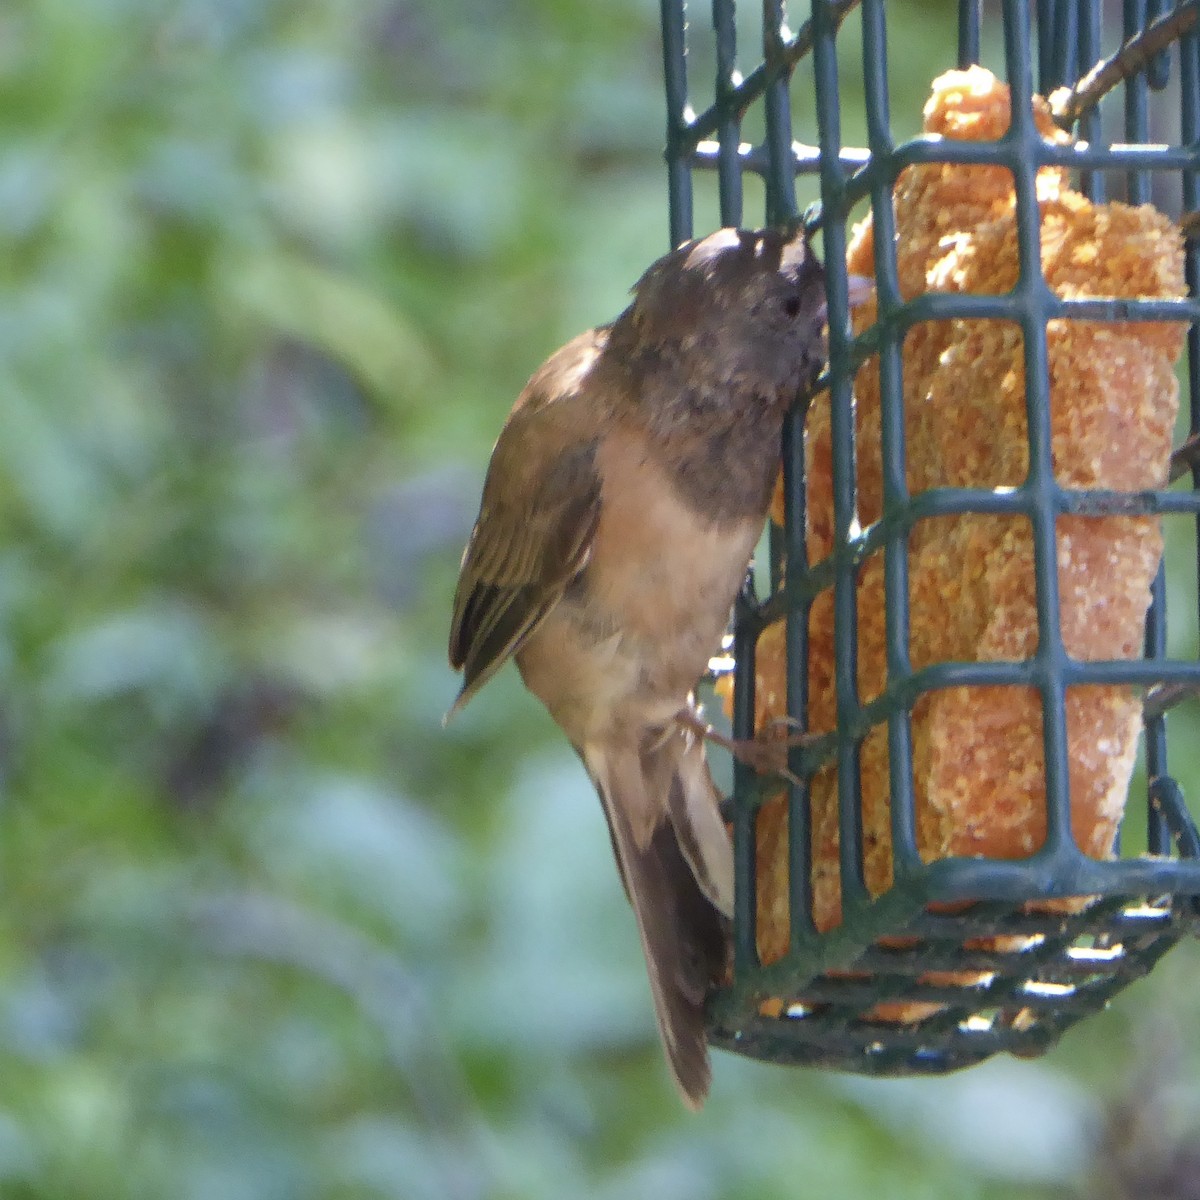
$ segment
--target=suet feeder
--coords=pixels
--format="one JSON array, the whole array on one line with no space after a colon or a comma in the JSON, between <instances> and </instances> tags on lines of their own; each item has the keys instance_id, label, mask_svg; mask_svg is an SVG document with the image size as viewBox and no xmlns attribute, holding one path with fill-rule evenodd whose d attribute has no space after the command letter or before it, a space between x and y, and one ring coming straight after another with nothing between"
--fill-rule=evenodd
<instances>
[{"instance_id":1,"label":"suet feeder","mask_svg":"<svg viewBox=\"0 0 1200 1200\"><path fill-rule=\"evenodd\" d=\"M1009 110L997 135L893 137L885 0L815 0L790 29L781 0L763 3L761 60L739 73L733 0L719 0L688 29L682 0L662 0L671 244L693 235L696 193L714 173L721 224L745 226L744 177L762 179L768 224L800 219L796 187L817 180L820 198L803 217L820 234L827 273L830 366L820 396L799 401L784 434L781 522L771 526L769 583L748 581L734 615L732 716L735 737L761 736L771 715L816 736L792 746L786 785L736 763L730 809L737 877L731 978L709 1000L712 1044L761 1059L885 1075L948 1072L1002 1051L1033 1056L1139 976L1200 920L1200 840L1185 801L1186 782L1200 778L1195 700L1200 684L1196 568L1200 535L1200 364L1197 236L1200 182L1200 6L1125 2L1122 29L1105 29L1100 0L1005 1L985 23L978 2L958 4L957 63L930 61L929 78L991 58ZM963 227L926 212L944 285L914 286L907 224L920 204L940 203L921 180L979 181L998 183L986 221ZM1156 237L1173 244L1179 285L1130 293L1088 287L1088 271L1157 271ZM943 415L991 411L997 414L977 444L1013 455L1018 425L1020 471L1000 480ZM688 48L715 66L713 102L697 113L689 99ZM847 253L877 281L868 313L848 314ZM1020 637L949 636L968 603L989 628L1030 626ZM844 97L862 90L866 146L843 145ZM1071 371L1103 376L1100 408L1072 415L1059 396L1089 394ZM1162 425L1163 459L1146 480L1135 476L1155 455L1139 450L1152 409ZM770 629L779 703L763 704ZM815 145L793 140L793 119L815 114ZM1151 248L1127 270L1110 259L1135 244ZM1124 430L1087 450L1096 419ZM1184 416L1173 429L1176 357ZM1134 612L1136 637L1120 637L1120 612ZM1142 383L1127 382L1144 348ZM848 229L869 212L870 235Z\"/></svg>"}]
</instances>

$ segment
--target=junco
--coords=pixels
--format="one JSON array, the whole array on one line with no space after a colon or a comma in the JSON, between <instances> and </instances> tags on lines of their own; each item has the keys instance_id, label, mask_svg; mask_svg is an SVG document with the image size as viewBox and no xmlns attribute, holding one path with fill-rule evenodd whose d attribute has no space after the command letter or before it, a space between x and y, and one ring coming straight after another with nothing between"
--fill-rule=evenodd
<instances>
[{"instance_id":1,"label":"junco","mask_svg":"<svg viewBox=\"0 0 1200 1200\"><path fill-rule=\"evenodd\" d=\"M620 873L639 926L664 1051L684 1100L697 1109L711 1082L702 1010L706 993L725 972L733 886L732 852L690 697L719 641L765 519L778 467L783 416L802 390L810 387L825 359L824 273L802 233L726 229L684 244L652 265L635 287L635 300L614 322L577 336L542 364L516 402L492 454L478 518L465 553L454 605L448 657L465 676L453 713L510 657L577 750L601 797Z\"/></svg>"}]
</instances>

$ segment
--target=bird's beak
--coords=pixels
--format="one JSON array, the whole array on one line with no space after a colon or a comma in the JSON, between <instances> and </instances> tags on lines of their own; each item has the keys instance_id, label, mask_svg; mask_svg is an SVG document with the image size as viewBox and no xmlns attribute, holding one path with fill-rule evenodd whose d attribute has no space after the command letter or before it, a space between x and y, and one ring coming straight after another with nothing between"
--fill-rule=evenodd
<instances>
[{"instance_id":1,"label":"bird's beak","mask_svg":"<svg viewBox=\"0 0 1200 1200\"><path fill-rule=\"evenodd\" d=\"M874 281L870 277L852 274L847 276L848 288L848 306L852 309L867 301L874 293Z\"/></svg>"},{"instance_id":2,"label":"bird's beak","mask_svg":"<svg viewBox=\"0 0 1200 1200\"><path fill-rule=\"evenodd\" d=\"M847 276L848 294L848 308L853 309L865 302L874 294L874 282L870 277L851 274ZM822 319L827 319L827 303L823 302L819 307L818 314Z\"/></svg>"}]
</instances>

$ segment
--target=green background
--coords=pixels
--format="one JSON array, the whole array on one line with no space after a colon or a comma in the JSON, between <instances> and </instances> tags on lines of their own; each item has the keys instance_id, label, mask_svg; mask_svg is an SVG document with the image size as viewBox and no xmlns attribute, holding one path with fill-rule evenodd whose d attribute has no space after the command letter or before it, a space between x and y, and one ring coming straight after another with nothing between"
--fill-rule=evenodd
<instances>
[{"instance_id":1,"label":"green background","mask_svg":"<svg viewBox=\"0 0 1200 1200\"><path fill-rule=\"evenodd\" d=\"M399 0L11 0L0 11L0 1170L5 1200L290 1200L805 1197L931 1198L1184 1195L1146 1182L1159 1162L1187 1180L1186 1140L1196 1129L1197 953L1188 946L1040 1063L1001 1061L943 1081L872 1082L716 1057L712 1101L700 1117L681 1110L661 1064L639 949L594 795L548 718L508 670L444 733L439 722L457 687L443 654L453 580L493 437L531 368L574 332L616 314L639 271L667 247L658 7L649 0ZM930 79L954 62L953 4L890 4L895 129L915 132ZM846 26L846 135L862 127L854 17ZM695 12L697 105L710 93L707 13ZM802 70L796 90L796 136L813 141L811 89ZM697 229L716 224L712 180L700 180ZM1181 619L1174 650L1195 654L1195 635ZM749 181L746 220L761 215L761 186ZM1169 531L1186 564L1188 530Z\"/></svg>"}]
</instances>

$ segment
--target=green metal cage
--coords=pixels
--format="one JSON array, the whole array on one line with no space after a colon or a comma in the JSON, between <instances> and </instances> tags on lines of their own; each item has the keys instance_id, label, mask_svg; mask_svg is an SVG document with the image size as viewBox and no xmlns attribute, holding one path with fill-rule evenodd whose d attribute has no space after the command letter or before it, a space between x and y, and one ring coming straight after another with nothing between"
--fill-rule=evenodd
<instances>
[{"instance_id":1,"label":"green metal cage","mask_svg":"<svg viewBox=\"0 0 1200 1200\"><path fill-rule=\"evenodd\" d=\"M1200 663L1167 656L1167 589L1162 568L1154 584L1141 659L1082 663L1067 656L1059 624L1055 520L1061 515L1172 514L1194 526L1186 570L1195 572L1200 540L1200 361L1197 243L1189 236L1186 251L1187 300L1061 300L1047 286L1041 274L1036 172L1048 163L1068 167L1089 199L1103 200L1113 181L1130 204L1149 201L1153 179L1169 179L1181 198L1180 218L1189 235L1200 200L1200 5L1125 1L1120 51L1105 61L1100 0L1005 0L986 28L979 2L958 4L958 66L980 61L981 35L998 34L1013 100L1011 130L999 142L893 141L889 111L887 7L883 0L816 0L798 32L789 30L782 0L762 3L762 60L743 77L738 71L734 0L712 0L712 25L689 33L715 60L715 101L697 116L688 102L688 25L682 0L662 0L671 243L693 236L695 172L715 172L721 223L742 226L746 175L763 180L767 224L797 220L796 178L815 174L821 200L805 216L823 237L830 314L829 373L833 458L834 550L823 562L808 562L805 533L804 410L789 417L783 447L786 526L771 533L771 596L760 602L749 579L734 616L734 734L754 734L755 645L762 630L786 611L788 713L805 727L809 609L821 589L834 588L837 732L791 751L787 806L790 942L785 957L764 967L756 943L756 819L765 796L761 779L736 763L731 806L737 877L733 979L710 998L712 1044L755 1057L877 1074L938 1073L975 1063L1001 1050L1026 1056L1043 1052L1074 1022L1099 1008L1197 926L1200 889L1200 839L1168 762L1167 710L1200 691ZM1172 478L1192 485L1134 494L1060 487L1051 458L1046 327L1050 320L1189 321L1183 402L1190 424L1172 459ZM917 697L933 688L994 686L1036 688L1041 694L1047 815L1045 844L1026 860L951 858L925 863L917 849L910 714ZM958 317L1018 321L1023 341L1030 471L1022 486L1004 491L945 488L910 495L906 488L901 343L916 323ZM1036 567L1038 650L1027 662L941 662L914 673L909 663L908 535L918 520L974 512L1019 514L1031 523ZM904 303L897 280L892 189L905 166L930 162L998 164L1013 173L1021 280L1008 296L932 294ZM1097 683L1135 685L1144 695L1146 853L1099 861L1084 855L1071 835L1065 689ZM858 753L869 729L887 723L894 886L872 898L865 881ZM818 933L812 915L810 781L822 762L837 762L842 924ZM880 356L884 516L865 530L856 523L853 382L857 368L870 355ZM856 571L868 554L884 555L888 669L885 693L865 705L857 694ZM867 198L873 215L879 320L856 339L847 322L846 229L852 208ZM843 146L840 125L838 41L845 22L860 20L867 147ZM1073 87L1067 117L1080 140L1056 147L1038 136L1029 97ZM927 1019L880 1023L871 1012L882 1001L928 1003ZM811 148L792 142L793 105L815 107L819 143ZM1098 100L1113 88L1124 101L1122 139L1106 138ZM1178 106L1178 132L1151 140L1149 117L1168 103ZM1028 901L1091 896L1080 912L1031 912ZM978 938L1014 934L1019 950L980 950ZM796 67L810 55L812 94L802 96ZM742 142L747 114L762 122L761 143ZM1194 637L1200 613L1190 608L1177 616ZM945 972L973 972L971 985L947 984ZM954 63L930 62L930 79Z\"/></svg>"}]
</instances>

